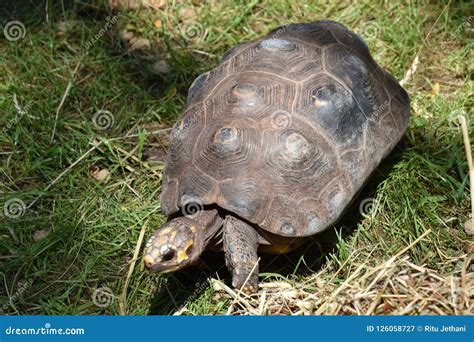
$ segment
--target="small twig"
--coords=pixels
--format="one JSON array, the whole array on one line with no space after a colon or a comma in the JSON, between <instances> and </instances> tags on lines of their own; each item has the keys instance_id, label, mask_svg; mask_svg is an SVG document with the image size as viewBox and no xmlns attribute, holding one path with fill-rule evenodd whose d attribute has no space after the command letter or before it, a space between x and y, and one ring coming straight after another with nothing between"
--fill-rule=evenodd
<instances>
[{"instance_id":1,"label":"small twig","mask_svg":"<svg viewBox=\"0 0 474 342\"><path fill-rule=\"evenodd\" d=\"M23 109L19 103L16 93L13 94L13 99L15 110L16 108L17 113L22 113L23 111Z\"/></svg>"},{"instance_id":2,"label":"small twig","mask_svg":"<svg viewBox=\"0 0 474 342\"><path fill-rule=\"evenodd\" d=\"M7 228L9 231L15 243L19 243L20 241L18 237L13 229L14 228L8 227Z\"/></svg>"},{"instance_id":3,"label":"small twig","mask_svg":"<svg viewBox=\"0 0 474 342\"><path fill-rule=\"evenodd\" d=\"M253 314L257 314L257 313L249 302L243 297L238 294L232 289L221 281L220 280L212 279L213 286L215 290L222 290L228 294L234 299L229 306L229 309L235 305L235 303L238 303L243 307L250 313ZM230 309L227 314L229 315L232 311Z\"/></svg>"},{"instance_id":4,"label":"small twig","mask_svg":"<svg viewBox=\"0 0 474 342\"><path fill-rule=\"evenodd\" d=\"M54 124L50 142L52 143L54 139L59 113L61 109L64 104L67 97L68 96L73 84L74 77L78 70L80 65L80 62L78 62L75 69L74 69L73 73L64 93L59 105L56 111Z\"/></svg>"},{"instance_id":5,"label":"small twig","mask_svg":"<svg viewBox=\"0 0 474 342\"><path fill-rule=\"evenodd\" d=\"M199 54L201 54L205 56L212 57L216 57L216 55L214 54L199 50L195 49L191 50Z\"/></svg>"},{"instance_id":6,"label":"small twig","mask_svg":"<svg viewBox=\"0 0 474 342\"><path fill-rule=\"evenodd\" d=\"M140 133L136 134L125 135L125 136L108 139L109 141L113 141L126 139L136 137L138 137L142 134ZM169 128L165 128L145 133L152 135L165 132L170 131L174 128L171 127Z\"/></svg>"},{"instance_id":7,"label":"small twig","mask_svg":"<svg viewBox=\"0 0 474 342\"><path fill-rule=\"evenodd\" d=\"M120 161L124 162L129 158L136 162L136 163L140 164L150 171L156 176L160 178L162 177L162 173L161 175L160 173L155 171L146 161L143 161L134 155L133 156L133 151L129 152L122 148L115 146L114 146L120 153L125 154L125 157Z\"/></svg>"},{"instance_id":8,"label":"small twig","mask_svg":"<svg viewBox=\"0 0 474 342\"><path fill-rule=\"evenodd\" d=\"M141 230L138 238L133 256L127 276L124 287L120 296L119 301L119 310L121 315L126 315L126 307L125 303L126 299L127 291L130 279L134 270L135 266L141 246L142 244L148 221L146 221Z\"/></svg>"},{"instance_id":9,"label":"small twig","mask_svg":"<svg viewBox=\"0 0 474 342\"><path fill-rule=\"evenodd\" d=\"M418 67L419 61L419 56L422 49L426 46L427 42L427 41L438 22L444 13L449 7L452 0L450 0L446 6L443 9L431 27L427 34L423 39L423 42L418 50L415 55L415 57L410 67L407 71L404 77L400 82L402 86L412 79L413 76L416 72Z\"/></svg>"},{"instance_id":10,"label":"small twig","mask_svg":"<svg viewBox=\"0 0 474 342\"><path fill-rule=\"evenodd\" d=\"M474 169L472 156L472 152L470 142L467 125L466 118L462 115L460 115L457 117L460 123L463 136L464 143L466 156L468 165L469 178L470 182L470 189L471 211L471 230L474 235Z\"/></svg>"},{"instance_id":11,"label":"small twig","mask_svg":"<svg viewBox=\"0 0 474 342\"><path fill-rule=\"evenodd\" d=\"M418 68L419 61L419 57L420 56L416 55L410 67L405 74L402 80L399 82L402 87L404 85L411 80L413 76L416 72Z\"/></svg>"},{"instance_id":12,"label":"small twig","mask_svg":"<svg viewBox=\"0 0 474 342\"><path fill-rule=\"evenodd\" d=\"M48 24L49 22L49 11L48 4L49 6L49 1L45 1L45 20Z\"/></svg>"},{"instance_id":13,"label":"small twig","mask_svg":"<svg viewBox=\"0 0 474 342\"><path fill-rule=\"evenodd\" d=\"M398 258L409 250L425 237L433 231L430 229L429 229L426 231L414 241L411 244L404 248L392 257L393 258Z\"/></svg>"}]
</instances>

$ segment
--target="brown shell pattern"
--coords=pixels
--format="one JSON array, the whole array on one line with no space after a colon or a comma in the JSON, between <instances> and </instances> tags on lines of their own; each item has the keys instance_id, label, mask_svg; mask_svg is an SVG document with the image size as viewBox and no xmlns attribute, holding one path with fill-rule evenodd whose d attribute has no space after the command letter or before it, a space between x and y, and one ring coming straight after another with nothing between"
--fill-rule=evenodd
<instances>
[{"instance_id":1,"label":"brown shell pattern","mask_svg":"<svg viewBox=\"0 0 474 342\"><path fill-rule=\"evenodd\" d=\"M187 104L182 117L173 130L164 176L161 200L162 210L168 214L175 213L191 200L203 205L214 203L273 233L285 236L308 236L322 231L335 222L371 173L402 137L407 125L409 114L409 100L405 91L391 75L381 69L372 58L364 42L355 34L336 22L318 21L310 24L292 24L276 29L261 39L239 45L227 52L219 66L197 78L190 88Z\"/></svg>"}]
</instances>

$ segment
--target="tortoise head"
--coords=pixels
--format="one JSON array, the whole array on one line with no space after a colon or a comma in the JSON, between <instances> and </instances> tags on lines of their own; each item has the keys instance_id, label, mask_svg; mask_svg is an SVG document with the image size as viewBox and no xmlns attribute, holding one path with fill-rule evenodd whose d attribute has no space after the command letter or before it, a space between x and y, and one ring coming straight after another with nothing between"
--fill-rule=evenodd
<instances>
[{"instance_id":1,"label":"tortoise head","mask_svg":"<svg viewBox=\"0 0 474 342\"><path fill-rule=\"evenodd\" d=\"M223 219L218 214L216 209L204 209L192 215L177 217L169 221L156 231L147 243L143 260L146 267L152 271L158 271L163 273L175 271L191 264L198 260L201 254L222 225Z\"/></svg>"},{"instance_id":2,"label":"tortoise head","mask_svg":"<svg viewBox=\"0 0 474 342\"><path fill-rule=\"evenodd\" d=\"M205 247L204 231L206 227L202 225L200 221L185 217L178 217L168 222L158 230L154 234L147 243L143 260L146 267L152 271L158 271L163 273L175 271L191 264L198 259Z\"/></svg>"}]
</instances>

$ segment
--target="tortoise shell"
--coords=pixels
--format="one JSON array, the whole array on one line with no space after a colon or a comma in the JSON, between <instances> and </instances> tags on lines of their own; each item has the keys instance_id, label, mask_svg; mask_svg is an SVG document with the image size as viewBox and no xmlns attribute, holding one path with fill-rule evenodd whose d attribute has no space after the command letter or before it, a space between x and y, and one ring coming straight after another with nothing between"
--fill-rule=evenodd
<instances>
[{"instance_id":1,"label":"tortoise shell","mask_svg":"<svg viewBox=\"0 0 474 342\"><path fill-rule=\"evenodd\" d=\"M268 231L282 236L299 237L311 235L323 231L336 221L372 172L403 136L409 117L409 99L407 93L390 74L380 68L371 56L366 45L357 35L338 23L331 21L318 21L304 24L292 24L275 29L263 38L238 45L227 52L216 68L199 76L190 87L186 107L181 118L172 131L162 187L161 202L162 210L169 216L189 204L202 205L215 204Z\"/></svg>"}]
</instances>

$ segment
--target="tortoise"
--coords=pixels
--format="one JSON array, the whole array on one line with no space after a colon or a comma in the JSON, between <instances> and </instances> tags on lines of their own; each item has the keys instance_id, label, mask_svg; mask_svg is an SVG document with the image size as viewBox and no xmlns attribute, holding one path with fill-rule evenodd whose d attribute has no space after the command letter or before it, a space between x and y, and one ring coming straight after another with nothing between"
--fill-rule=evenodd
<instances>
[{"instance_id":1,"label":"tortoise","mask_svg":"<svg viewBox=\"0 0 474 342\"><path fill-rule=\"evenodd\" d=\"M172 272L194 263L206 248L219 248L224 251L226 264L231 274L233 287L251 293L258 290L258 253L283 253L293 249L308 237L320 233L334 225L376 168L400 141L408 124L410 107L408 95L393 76L377 65L362 39L338 22L325 20L308 23L296 23L276 28L263 38L239 44L226 53L217 67L198 76L190 87L184 112L173 128L163 177L160 201L162 211L170 218L150 239L145 247L144 263L151 271Z\"/></svg>"}]
</instances>

